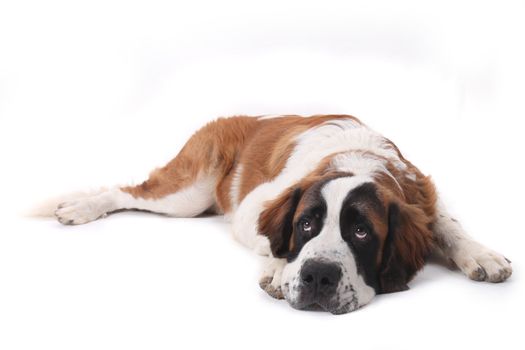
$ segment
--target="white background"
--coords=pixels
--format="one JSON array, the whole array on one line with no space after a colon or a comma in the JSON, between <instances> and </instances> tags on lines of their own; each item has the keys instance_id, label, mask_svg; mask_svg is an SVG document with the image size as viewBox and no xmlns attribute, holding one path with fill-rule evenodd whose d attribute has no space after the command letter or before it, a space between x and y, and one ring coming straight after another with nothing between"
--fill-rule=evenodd
<instances>
[{"instance_id":1,"label":"white background","mask_svg":"<svg viewBox=\"0 0 525 350\"><path fill-rule=\"evenodd\" d=\"M523 154L525 9L522 1L359 2L257 1L4 1L0 2L0 123L1 180L0 277L0 349L187 349L196 348L259 349L295 348L402 349L523 348L524 301ZM359 311L341 316L292 310L284 301L271 300L258 286L259 259L230 238L229 227L221 217L174 219L140 213L123 213L85 226L65 227L52 220L25 219L18 214L46 197L70 191L143 181L149 171L172 158L196 128L220 115L278 113L349 113L357 116L395 141L409 159L432 176L453 211L472 235L513 260L514 274L508 282L495 285L474 282L439 265L428 265L415 279L407 292L381 296Z\"/></svg>"}]
</instances>

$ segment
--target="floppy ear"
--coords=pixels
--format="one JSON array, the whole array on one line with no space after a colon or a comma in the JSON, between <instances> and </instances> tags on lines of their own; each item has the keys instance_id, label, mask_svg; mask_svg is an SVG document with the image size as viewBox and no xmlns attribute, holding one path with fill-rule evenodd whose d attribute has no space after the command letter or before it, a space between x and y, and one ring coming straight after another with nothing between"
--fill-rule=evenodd
<instances>
[{"instance_id":1,"label":"floppy ear","mask_svg":"<svg viewBox=\"0 0 525 350\"><path fill-rule=\"evenodd\" d=\"M387 293L401 291L408 289L407 283L412 279L417 271L423 267L426 257L430 250L432 243L432 233L430 227L431 219L419 206L398 202L390 204L388 216L389 221L388 230L388 234L383 247L383 255L379 275L379 284L381 293Z\"/></svg>"},{"instance_id":2,"label":"floppy ear","mask_svg":"<svg viewBox=\"0 0 525 350\"><path fill-rule=\"evenodd\" d=\"M266 209L260 214L258 222L258 233L269 237L271 250L274 257L286 258L289 253L289 247L293 229L293 217L303 191L299 188L289 188L277 198L271 201L266 204Z\"/></svg>"}]
</instances>

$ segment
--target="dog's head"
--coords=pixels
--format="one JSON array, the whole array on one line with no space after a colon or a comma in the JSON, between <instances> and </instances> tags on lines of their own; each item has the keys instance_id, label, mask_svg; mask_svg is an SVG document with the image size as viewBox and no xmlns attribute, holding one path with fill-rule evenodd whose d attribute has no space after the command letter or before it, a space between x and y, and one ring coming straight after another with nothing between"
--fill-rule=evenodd
<instances>
[{"instance_id":1,"label":"dog's head","mask_svg":"<svg viewBox=\"0 0 525 350\"><path fill-rule=\"evenodd\" d=\"M368 303L376 294L406 290L408 282L422 266L431 244L430 219L418 205L407 203L399 189L392 190L387 183L370 177L356 176L346 173L334 173L329 175L311 178L287 190L274 200L269 202L259 218L259 232L269 238L273 256L288 260L282 275L281 287L284 297L293 308L304 309L319 306L334 314L348 313Z\"/></svg>"}]
</instances>

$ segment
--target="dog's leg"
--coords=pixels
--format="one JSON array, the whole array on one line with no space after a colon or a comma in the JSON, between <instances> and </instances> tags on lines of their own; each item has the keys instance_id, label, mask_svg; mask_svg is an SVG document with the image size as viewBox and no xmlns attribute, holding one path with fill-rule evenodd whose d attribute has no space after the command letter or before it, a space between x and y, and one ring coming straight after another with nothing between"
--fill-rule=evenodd
<instances>
[{"instance_id":1,"label":"dog's leg","mask_svg":"<svg viewBox=\"0 0 525 350\"><path fill-rule=\"evenodd\" d=\"M283 294L281 288L281 280L283 269L286 264L286 259L278 259L271 257L266 258L264 269L261 275L259 282L260 287L265 291L271 296L277 299L283 299Z\"/></svg>"},{"instance_id":2,"label":"dog's leg","mask_svg":"<svg viewBox=\"0 0 525 350\"><path fill-rule=\"evenodd\" d=\"M441 253L457 265L460 270L471 279L479 281L497 282L501 282L507 279L512 273L512 268L509 260L502 255L486 247L469 237L461 226L459 222L450 215L440 200L437 209L437 218L433 227L433 231L437 246Z\"/></svg>"},{"instance_id":3,"label":"dog's leg","mask_svg":"<svg viewBox=\"0 0 525 350\"><path fill-rule=\"evenodd\" d=\"M192 217L202 213L214 205L215 180L211 177L196 180L193 184L171 193L155 196L151 196L152 191L160 191L160 186L153 187L147 191L140 186L119 188L108 190L96 195L78 199L60 204L55 214L59 221L64 224L83 224L97 219L117 210L130 209L143 210L178 217Z\"/></svg>"},{"instance_id":4,"label":"dog's leg","mask_svg":"<svg viewBox=\"0 0 525 350\"><path fill-rule=\"evenodd\" d=\"M213 162L205 158L197 151L193 136L178 156L164 167L156 170L151 174L148 180L137 186L115 188L95 195L59 204L55 214L59 221L64 224L83 224L97 219L104 216L108 213L119 210L128 209L144 210L176 217L193 217L207 210L215 204L215 189L217 182L217 171L207 166Z\"/></svg>"},{"instance_id":5,"label":"dog's leg","mask_svg":"<svg viewBox=\"0 0 525 350\"><path fill-rule=\"evenodd\" d=\"M229 199L223 199L222 203L218 204L216 192L218 185L231 173L240 150L247 136L257 125L257 119L245 117L235 117L226 119L220 119L205 126L192 136L177 156L164 167L156 170L151 174L148 180L138 186L117 188L103 192L93 196L86 197L60 204L55 214L60 222L64 224L83 224L94 220L110 212L125 209L137 209L155 212L177 217L193 217L213 207L223 211Z\"/></svg>"}]
</instances>

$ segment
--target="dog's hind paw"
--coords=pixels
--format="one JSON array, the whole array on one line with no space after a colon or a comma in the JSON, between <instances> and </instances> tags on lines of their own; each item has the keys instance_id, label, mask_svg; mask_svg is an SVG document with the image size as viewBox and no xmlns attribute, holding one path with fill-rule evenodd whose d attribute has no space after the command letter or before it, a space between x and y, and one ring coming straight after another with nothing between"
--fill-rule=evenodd
<instances>
[{"instance_id":1,"label":"dog's hind paw","mask_svg":"<svg viewBox=\"0 0 525 350\"><path fill-rule=\"evenodd\" d=\"M89 198L85 198L75 201L66 202L59 205L55 212L55 215L60 223L67 225L75 225L84 224L105 216L106 212L97 202Z\"/></svg>"}]
</instances>

